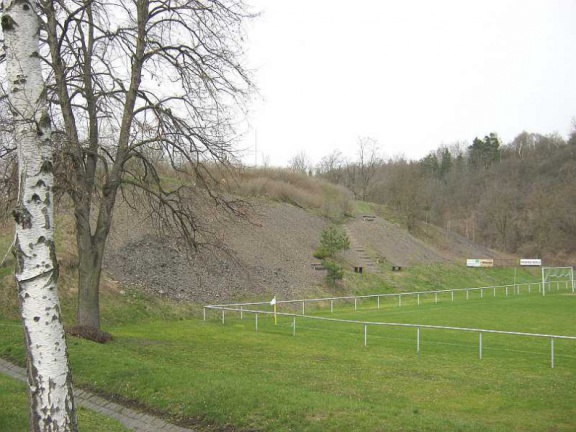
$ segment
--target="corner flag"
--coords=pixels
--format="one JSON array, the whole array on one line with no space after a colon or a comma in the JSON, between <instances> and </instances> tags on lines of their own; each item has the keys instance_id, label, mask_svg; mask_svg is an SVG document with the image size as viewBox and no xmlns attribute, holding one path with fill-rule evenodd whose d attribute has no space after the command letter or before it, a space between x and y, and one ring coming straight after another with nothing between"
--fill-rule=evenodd
<instances>
[{"instance_id":1,"label":"corner flag","mask_svg":"<svg viewBox=\"0 0 576 432\"><path fill-rule=\"evenodd\" d=\"M277 324L277 304L276 297L275 295L271 301L270 300L270 305L273 305L274 317L274 322L276 326Z\"/></svg>"}]
</instances>

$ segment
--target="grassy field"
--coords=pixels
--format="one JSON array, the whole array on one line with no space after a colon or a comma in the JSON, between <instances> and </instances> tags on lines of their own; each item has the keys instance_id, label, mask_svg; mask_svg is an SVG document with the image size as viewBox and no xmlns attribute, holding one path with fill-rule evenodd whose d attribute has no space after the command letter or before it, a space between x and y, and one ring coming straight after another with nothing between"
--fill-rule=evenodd
<instances>
[{"instance_id":1,"label":"grassy field","mask_svg":"<svg viewBox=\"0 0 576 432\"><path fill-rule=\"evenodd\" d=\"M362 326L346 324L329 325L310 320L298 320L296 336L292 336L291 318L284 318L275 326L271 318L260 317L259 332L254 332L254 317L234 318L231 313L223 326L216 312L206 323L200 319L138 322L125 319L107 327L117 338L109 345L99 345L75 339L70 339L70 354L76 384L138 402L166 415L167 419L190 425L201 422L222 426L227 424L248 430L279 431L570 431L576 430L576 343L556 342L556 369L550 369L550 341L486 335L484 359L478 360L478 335L422 330L422 353L416 354L415 330L369 328L368 346L364 348ZM349 306L335 311L338 318L461 326L574 335L576 296L561 292L543 297L537 295L505 296L465 299L404 305L382 304L380 311L366 301L356 312ZM1 319L0 354L21 363L24 357L20 328L13 322Z\"/></svg>"},{"instance_id":2,"label":"grassy field","mask_svg":"<svg viewBox=\"0 0 576 432\"><path fill-rule=\"evenodd\" d=\"M0 374L0 405L2 408L0 411L0 431L13 432L24 432L29 430L28 425L28 402L25 384ZM78 421L80 430L87 432L127 432L128 430L123 425L116 421L83 408L78 408Z\"/></svg>"}]
</instances>

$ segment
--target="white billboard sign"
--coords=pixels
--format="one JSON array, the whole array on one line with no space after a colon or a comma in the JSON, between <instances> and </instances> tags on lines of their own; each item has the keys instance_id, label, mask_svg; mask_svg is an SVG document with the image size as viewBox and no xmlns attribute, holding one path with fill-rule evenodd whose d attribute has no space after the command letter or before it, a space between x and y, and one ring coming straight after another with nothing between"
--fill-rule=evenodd
<instances>
[{"instance_id":1,"label":"white billboard sign","mask_svg":"<svg viewBox=\"0 0 576 432\"><path fill-rule=\"evenodd\" d=\"M541 266L542 264L542 260L540 259L520 259L520 265L523 266Z\"/></svg>"},{"instance_id":2,"label":"white billboard sign","mask_svg":"<svg viewBox=\"0 0 576 432\"><path fill-rule=\"evenodd\" d=\"M492 259L467 259L467 264L466 262L467 267L471 267L484 268L493 267L494 265L494 260Z\"/></svg>"}]
</instances>

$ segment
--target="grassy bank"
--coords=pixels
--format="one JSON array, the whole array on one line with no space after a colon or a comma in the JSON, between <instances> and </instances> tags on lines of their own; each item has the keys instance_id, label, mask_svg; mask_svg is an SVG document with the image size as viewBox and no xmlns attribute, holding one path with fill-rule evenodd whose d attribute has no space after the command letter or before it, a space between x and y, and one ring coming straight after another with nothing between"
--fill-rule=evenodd
<instances>
[{"instance_id":1,"label":"grassy bank","mask_svg":"<svg viewBox=\"0 0 576 432\"><path fill-rule=\"evenodd\" d=\"M541 280L540 269L520 268L468 268L463 265L451 264L432 264L430 265L419 265L404 269L399 272L392 272L389 266L381 265L382 274L380 275L366 273L361 275L349 272L346 275L346 284L353 293L360 295L375 294L389 292L410 292L488 286L497 286L518 283L538 282Z\"/></svg>"},{"instance_id":2,"label":"grassy bank","mask_svg":"<svg viewBox=\"0 0 576 432\"><path fill-rule=\"evenodd\" d=\"M121 322L106 328L117 337L110 345L98 345L75 339L70 340L71 359L76 384L138 402L166 414L170 420L192 425L200 419L211 424L232 425L249 430L276 431L384 431L407 430L514 431L541 430L572 431L576 426L576 398L574 394L576 359L574 345L558 344L557 368L549 368L549 341L487 339L485 359L478 361L476 337L425 334L421 355L415 352L414 332L370 332L369 344L364 348L361 328L344 326L323 326L310 322L299 322L297 336L292 336L291 320L281 320L276 327L271 319L261 318L259 332L254 332L254 319L231 319L223 326L217 316L205 323L198 318L177 321ZM573 328L576 297L563 293L548 296L500 297L406 306L401 309L393 307L363 312L394 321L470 325L480 322L491 328L567 333ZM24 355L19 326L4 326L0 342L0 355L22 362Z\"/></svg>"}]
</instances>

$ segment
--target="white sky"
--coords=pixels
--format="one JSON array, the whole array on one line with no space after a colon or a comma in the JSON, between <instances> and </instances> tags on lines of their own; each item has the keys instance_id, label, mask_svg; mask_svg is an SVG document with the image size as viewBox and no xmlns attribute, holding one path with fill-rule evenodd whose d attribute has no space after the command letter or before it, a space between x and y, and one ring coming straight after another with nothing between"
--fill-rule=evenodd
<instances>
[{"instance_id":1,"label":"white sky","mask_svg":"<svg viewBox=\"0 0 576 432\"><path fill-rule=\"evenodd\" d=\"M368 136L376 139L383 154L390 156L401 154L410 159L419 159L442 144L467 141L494 131L507 143L523 130L545 134L556 132L566 138L576 112L576 0L403 0L363 0L355 1L329 0L247 0L263 14L249 25L247 46L249 57L248 66L253 68L260 95L252 104L247 135L242 145L245 149L244 162L254 164L256 142L259 166L266 157L272 165L281 166L302 150L314 164L337 148L348 157L355 157L358 138Z\"/></svg>"}]
</instances>

